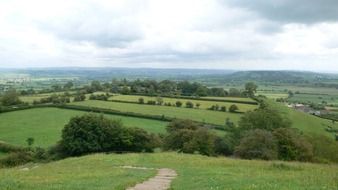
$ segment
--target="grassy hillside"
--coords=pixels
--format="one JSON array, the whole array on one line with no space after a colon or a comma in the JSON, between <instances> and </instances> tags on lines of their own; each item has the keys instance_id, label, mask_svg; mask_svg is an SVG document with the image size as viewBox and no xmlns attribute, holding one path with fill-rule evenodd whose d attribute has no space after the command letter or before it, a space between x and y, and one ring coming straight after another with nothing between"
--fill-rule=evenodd
<instances>
[{"instance_id":1,"label":"grassy hillside","mask_svg":"<svg viewBox=\"0 0 338 190\"><path fill-rule=\"evenodd\" d=\"M101 108L117 110L125 112L130 112L146 114L153 115L160 115L185 119L189 119L197 121L212 123L222 125L225 123L226 118L230 118L232 121L237 122L242 114L223 112L213 111L201 109L197 109L181 108L164 106L144 105L139 104L111 102L92 100L82 102L74 102L70 104L85 106Z\"/></svg>"},{"instance_id":2,"label":"grassy hillside","mask_svg":"<svg viewBox=\"0 0 338 190\"><path fill-rule=\"evenodd\" d=\"M37 108L33 109L4 113L0 114L0 141L4 141L8 143L19 145L24 145L26 144L25 140L30 137L33 137L35 140L35 145L45 147L54 144L60 137L61 131L70 118L77 115L81 115L87 113L85 112L70 110L66 110L54 108ZM160 133L165 132L165 127L168 123L154 120L142 119L131 117L117 116L109 115L105 115L109 118L114 119L119 119L123 122L125 126L132 127L139 127L151 132Z\"/></svg>"},{"instance_id":3,"label":"grassy hillside","mask_svg":"<svg viewBox=\"0 0 338 190\"><path fill-rule=\"evenodd\" d=\"M239 189L244 190L248 189L267 190L281 189L286 190L303 190L336 189L338 184L337 165L325 165L289 162L277 162L255 161L240 160L225 158L218 158L206 157L198 155L189 155L173 153L156 153L152 154L132 154L112 155L101 154L69 159L47 164L41 164L34 166L30 165L9 169L0 169L0 189L24 190L37 189L45 190L58 189L89 189L93 190L98 189L123 189L156 173L152 170L119 169L113 166L119 166L128 165L145 167L166 168L171 168L176 170L178 177L173 181L172 188L178 190L192 189L196 190L215 189ZM22 171L22 168L31 168L27 171Z\"/></svg>"},{"instance_id":4,"label":"grassy hillside","mask_svg":"<svg viewBox=\"0 0 338 190\"><path fill-rule=\"evenodd\" d=\"M267 101L274 109L278 110L292 121L292 126L301 130L306 133L310 134L325 135L329 137L333 138L334 134L326 132L325 129L327 126L331 126L334 128L338 128L338 123L333 123L329 120L324 119L305 113L289 108L286 106L280 103L275 102L271 100Z\"/></svg>"},{"instance_id":5,"label":"grassy hillside","mask_svg":"<svg viewBox=\"0 0 338 190\"><path fill-rule=\"evenodd\" d=\"M195 104L198 103L200 104L200 109L207 109L214 105L218 104L220 106L226 106L226 108L229 108L231 105L236 104L241 112L244 112L255 109L258 107L255 105L245 104L235 103L223 102L207 101L207 99L203 100L189 100L185 99L169 98L162 98L165 103L168 103L175 104L176 101L181 101L183 104L184 107L185 102L189 101ZM127 101L138 102L138 100L141 96L144 99L145 103L150 100L152 100L156 101L156 97L143 96L129 95L118 95L110 98L112 100L118 100ZM235 98L234 100L238 101L242 100L243 101L247 101L246 97L245 99L244 97L243 100L240 98ZM254 101L249 99L249 101L254 102Z\"/></svg>"}]
</instances>

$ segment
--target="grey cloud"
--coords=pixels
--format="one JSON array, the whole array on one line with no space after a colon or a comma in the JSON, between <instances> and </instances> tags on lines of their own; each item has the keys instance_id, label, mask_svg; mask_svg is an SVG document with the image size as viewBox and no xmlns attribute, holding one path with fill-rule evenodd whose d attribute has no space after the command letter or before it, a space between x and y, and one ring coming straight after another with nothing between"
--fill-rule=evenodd
<instances>
[{"instance_id":1,"label":"grey cloud","mask_svg":"<svg viewBox=\"0 0 338 190\"><path fill-rule=\"evenodd\" d=\"M128 15L122 15L116 14L112 11L108 11L98 6L94 7L88 6L78 13L69 15L51 20L37 22L38 27L55 35L60 39L79 43L86 42L94 44L99 47L107 48L122 47L126 46L129 43L142 38L143 36L140 24L133 18L128 17Z\"/></svg>"},{"instance_id":2,"label":"grey cloud","mask_svg":"<svg viewBox=\"0 0 338 190\"><path fill-rule=\"evenodd\" d=\"M338 0L257 0L253 1L243 0L230 0L227 2L228 4L244 8L257 13L262 16L268 19L273 20L280 22L287 23L300 23L311 24L321 22L334 22L338 21Z\"/></svg>"}]
</instances>

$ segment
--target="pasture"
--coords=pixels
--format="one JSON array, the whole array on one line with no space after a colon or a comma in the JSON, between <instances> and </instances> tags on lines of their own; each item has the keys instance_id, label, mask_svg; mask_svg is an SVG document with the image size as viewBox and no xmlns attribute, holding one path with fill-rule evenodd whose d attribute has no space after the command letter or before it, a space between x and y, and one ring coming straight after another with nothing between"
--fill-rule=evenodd
<instances>
[{"instance_id":1,"label":"pasture","mask_svg":"<svg viewBox=\"0 0 338 190\"><path fill-rule=\"evenodd\" d=\"M170 103L174 105L178 101L182 102L183 103L182 107L184 107L186 102L189 101L193 103L195 106L198 102L200 104L199 108L202 109L207 109L214 105L224 106L228 109L231 105L236 104L241 112L244 112L256 109L257 105L244 104L238 103L225 102L219 101L220 102L212 101L208 101L207 99L199 100L188 99L168 98L161 98L163 101L163 103ZM118 100L123 101L138 102L138 98L143 98L145 103L146 104L148 100L156 101L157 97L142 96L132 95L118 95L110 97L110 100ZM255 102L252 99L251 102ZM246 101L245 99L241 101Z\"/></svg>"},{"instance_id":2,"label":"pasture","mask_svg":"<svg viewBox=\"0 0 338 190\"><path fill-rule=\"evenodd\" d=\"M75 102L69 103L73 105L78 105L90 107L110 109L114 110L118 110L124 112L128 112L139 113L143 114L164 116L181 119L189 119L201 122L205 122L220 125L224 125L226 118L229 118L233 122L237 122L242 114L216 111L207 110L203 109L179 108L171 106L160 106L140 104L128 103L111 102L94 100L90 100L86 101L80 102Z\"/></svg>"},{"instance_id":3,"label":"pasture","mask_svg":"<svg viewBox=\"0 0 338 190\"><path fill-rule=\"evenodd\" d=\"M324 102L325 102L329 105L336 106L338 106L338 97L335 95L331 95L313 94L294 94L294 96L288 99L289 102L298 103L306 103L308 104L313 103L320 104Z\"/></svg>"},{"instance_id":4,"label":"pasture","mask_svg":"<svg viewBox=\"0 0 338 190\"><path fill-rule=\"evenodd\" d=\"M222 157L220 158L174 153L157 153L149 154L141 153L139 154L100 154L90 155L82 157L72 158L46 164L27 165L10 169L0 169L0 189L23 190L46 190L63 189L67 190L74 189L93 190L104 189L124 189L151 176L155 175L154 170L121 169L114 166L135 166L151 168L170 168L176 170L178 177L172 182L172 189L180 190L191 189L197 190L214 189L250 189L269 190L274 189L301 190L336 189L338 184L337 172L338 168L337 165L326 165L292 162L241 160ZM27 168L25 172L21 168Z\"/></svg>"},{"instance_id":5,"label":"pasture","mask_svg":"<svg viewBox=\"0 0 338 190\"><path fill-rule=\"evenodd\" d=\"M35 140L34 146L47 147L56 143L60 138L61 132L64 126L69 120L71 117L79 115L86 114L87 112L54 108L37 108L33 109L12 112L4 113L0 114L0 141L16 145L26 145L26 139L32 136ZM161 121L137 118L133 117L118 116L112 115L104 115L108 118L121 120L124 125L128 127L137 127L142 128L150 132L159 133L164 133L167 123Z\"/></svg>"}]
</instances>

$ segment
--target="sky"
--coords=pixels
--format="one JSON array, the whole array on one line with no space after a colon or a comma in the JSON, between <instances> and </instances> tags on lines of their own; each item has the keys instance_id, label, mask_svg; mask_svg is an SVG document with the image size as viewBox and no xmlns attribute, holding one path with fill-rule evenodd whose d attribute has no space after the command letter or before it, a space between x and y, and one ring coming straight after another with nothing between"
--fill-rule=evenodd
<instances>
[{"instance_id":1,"label":"sky","mask_svg":"<svg viewBox=\"0 0 338 190\"><path fill-rule=\"evenodd\" d=\"M0 0L0 68L50 67L130 67L222 69L243 70L300 70L323 71L338 71L338 0L200 0L58 0L31 0L27 1L17 0Z\"/></svg>"}]
</instances>

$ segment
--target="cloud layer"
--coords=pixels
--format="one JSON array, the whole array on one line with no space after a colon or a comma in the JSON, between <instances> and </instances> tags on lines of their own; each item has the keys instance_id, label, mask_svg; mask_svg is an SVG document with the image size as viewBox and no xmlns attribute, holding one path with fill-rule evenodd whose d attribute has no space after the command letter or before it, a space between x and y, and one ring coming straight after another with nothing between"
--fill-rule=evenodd
<instances>
[{"instance_id":1,"label":"cloud layer","mask_svg":"<svg viewBox=\"0 0 338 190\"><path fill-rule=\"evenodd\" d=\"M249 1L219 0L129 0L113 1L105 0L91 1L87 0L59 1L52 1L34 0L30 1L2 0L0 4L0 67L35 67L76 66L143 67L178 68L239 69L286 69L309 70L338 70L337 60L338 56L338 13L334 10L338 5L336 0L301 0L297 1L285 0L268 1L258 0Z\"/></svg>"}]
</instances>

